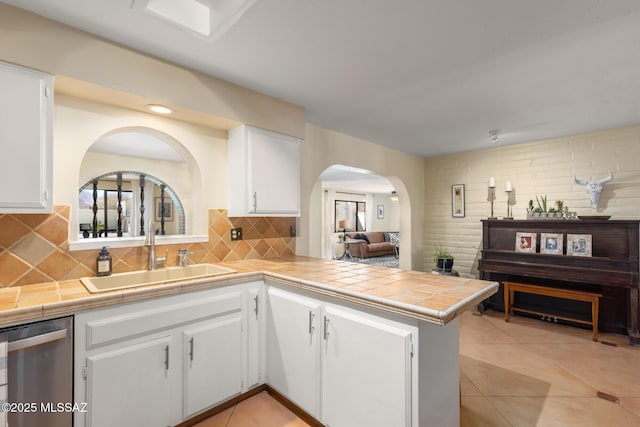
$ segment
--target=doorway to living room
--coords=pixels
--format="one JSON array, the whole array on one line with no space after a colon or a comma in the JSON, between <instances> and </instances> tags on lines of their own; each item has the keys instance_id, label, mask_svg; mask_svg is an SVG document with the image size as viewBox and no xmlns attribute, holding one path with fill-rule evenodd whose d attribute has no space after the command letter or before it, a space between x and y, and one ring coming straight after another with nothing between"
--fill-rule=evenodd
<instances>
[{"instance_id":1,"label":"doorway to living room","mask_svg":"<svg viewBox=\"0 0 640 427\"><path fill-rule=\"evenodd\" d=\"M322 235L322 258L392 267L399 267L400 207L396 191L392 183L386 178L369 171L341 165L335 165L326 169L319 177L322 194L320 203Z\"/></svg>"}]
</instances>

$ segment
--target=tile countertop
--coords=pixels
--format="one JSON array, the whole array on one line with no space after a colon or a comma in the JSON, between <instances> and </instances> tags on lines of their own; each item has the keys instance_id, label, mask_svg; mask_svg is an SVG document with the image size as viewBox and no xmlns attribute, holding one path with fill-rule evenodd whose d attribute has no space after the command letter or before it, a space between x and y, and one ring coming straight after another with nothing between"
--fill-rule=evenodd
<instances>
[{"instance_id":1,"label":"tile countertop","mask_svg":"<svg viewBox=\"0 0 640 427\"><path fill-rule=\"evenodd\" d=\"M0 289L0 327L72 314L83 310L212 287L263 279L299 288L341 300L348 301L437 324L444 325L468 309L474 308L478 303L497 292L499 283L493 282L353 263L305 257L294 257L264 260L246 260L221 263L219 265L236 270L237 274L106 292L90 294L79 280L61 281Z\"/></svg>"}]
</instances>

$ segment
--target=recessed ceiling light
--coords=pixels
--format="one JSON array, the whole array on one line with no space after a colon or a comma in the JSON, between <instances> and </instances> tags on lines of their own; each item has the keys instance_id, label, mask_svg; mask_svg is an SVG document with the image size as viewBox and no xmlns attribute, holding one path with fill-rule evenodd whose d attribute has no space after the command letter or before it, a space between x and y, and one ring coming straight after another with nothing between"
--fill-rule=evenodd
<instances>
[{"instance_id":1,"label":"recessed ceiling light","mask_svg":"<svg viewBox=\"0 0 640 427\"><path fill-rule=\"evenodd\" d=\"M163 114L167 115L173 113L173 110L165 106L157 104L149 104L145 106L147 107L146 108L151 111L159 114Z\"/></svg>"}]
</instances>

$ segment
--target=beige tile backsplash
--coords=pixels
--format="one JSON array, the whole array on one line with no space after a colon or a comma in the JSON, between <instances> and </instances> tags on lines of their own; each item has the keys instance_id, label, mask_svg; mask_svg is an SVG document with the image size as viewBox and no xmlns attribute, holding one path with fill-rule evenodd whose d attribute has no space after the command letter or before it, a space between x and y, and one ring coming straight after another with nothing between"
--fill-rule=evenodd
<instances>
[{"instance_id":1,"label":"beige tile backsplash","mask_svg":"<svg viewBox=\"0 0 640 427\"><path fill-rule=\"evenodd\" d=\"M70 206L54 206L54 212L49 215L17 214L0 214L0 288L72 279L95 275L97 250L76 251L70 252L68 243ZM209 213L208 242L183 245L158 245L157 250L161 253L169 249L168 265L176 265L178 249L185 247L194 254L190 257L193 262L198 263L248 259L264 259L295 255L295 238L290 237L289 227L295 224L295 218L229 218L225 209L211 209ZM114 273L146 269L148 261L147 247L110 248ZM243 227L243 240L231 242L230 228Z\"/></svg>"}]
</instances>

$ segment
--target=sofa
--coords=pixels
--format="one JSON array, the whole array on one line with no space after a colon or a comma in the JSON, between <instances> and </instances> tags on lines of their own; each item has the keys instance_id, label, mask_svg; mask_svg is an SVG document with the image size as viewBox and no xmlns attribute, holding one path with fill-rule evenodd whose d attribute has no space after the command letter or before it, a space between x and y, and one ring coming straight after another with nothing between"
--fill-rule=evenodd
<instances>
[{"instance_id":1,"label":"sofa","mask_svg":"<svg viewBox=\"0 0 640 427\"><path fill-rule=\"evenodd\" d=\"M394 232L348 232L344 235L349 242L349 250L352 256L360 258L366 258L393 254L397 254L398 237L400 233ZM357 244L352 242L358 240Z\"/></svg>"}]
</instances>

